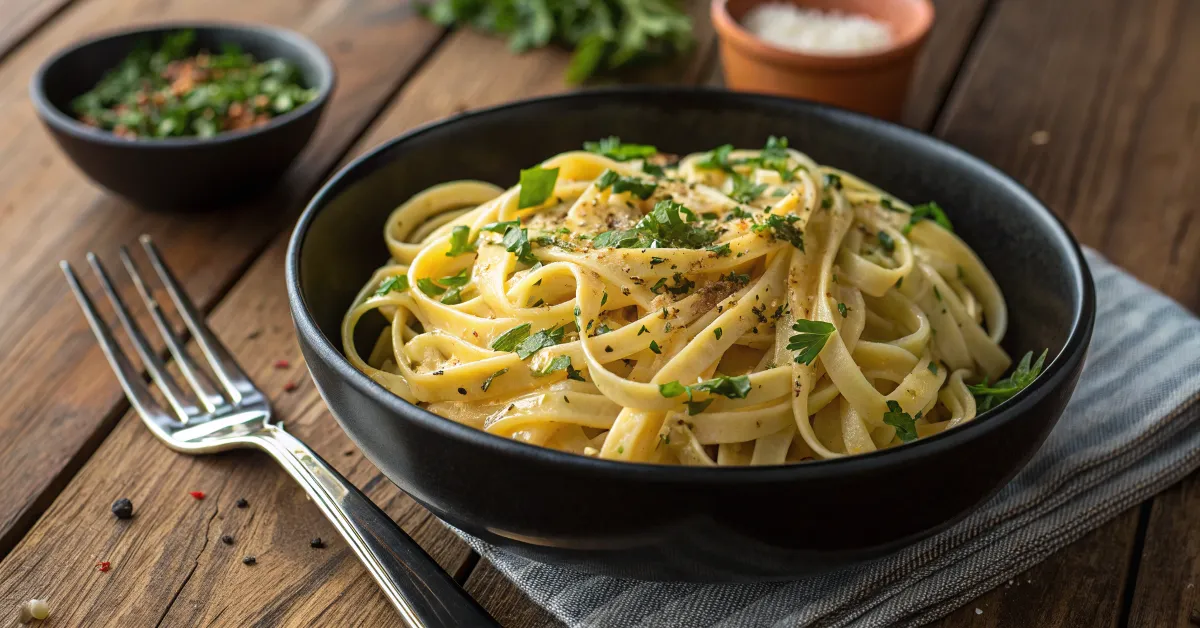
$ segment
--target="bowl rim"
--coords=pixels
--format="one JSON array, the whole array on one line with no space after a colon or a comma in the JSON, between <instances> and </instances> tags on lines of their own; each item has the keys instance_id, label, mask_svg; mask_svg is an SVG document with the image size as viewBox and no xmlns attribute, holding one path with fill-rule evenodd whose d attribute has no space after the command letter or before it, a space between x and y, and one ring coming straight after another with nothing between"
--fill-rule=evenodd
<instances>
[{"instance_id":1,"label":"bowl rim","mask_svg":"<svg viewBox=\"0 0 1200 628\"><path fill-rule=\"evenodd\" d=\"M744 27L739 20L734 19L728 8L729 0L712 0L710 6L710 19L723 42L740 49L746 53L775 65L800 66L809 71L834 71L848 69L873 67L915 55L929 35L936 20L936 10L931 0L902 0L907 4L911 4L919 14L918 27L904 38L894 41L885 47L858 54L823 54L786 49L773 44L757 36ZM766 0L758 0L753 5L761 4Z\"/></svg>"},{"instance_id":2,"label":"bowl rim","mask_svg":"<svg viewBox=\"0 0 1200 628\"><path fill-rule=\"evenodd\" d=\"M80 140L113 146L143 148L151 150L223 145L277 129L324 107L336 85L337 77L334 65L322 48L309 38L299 32L275 25L218 21L169 21L103 31L75 42L57 51L40 65L30 79L29 96L40 118L55 129ZM184 137L126 139L82 123L52 103L45 91L45 75L65 58L88 46L112 39L134 35L150 36L187 29L198 31L213 31L219 40L222 32L237 31L261 34L276 40L282 40L296 47L301 55L318 67L318 96L284 115L273 117L263 126L219 133L210 138Z\"/></svg>"},{"instance_id":3,"label":"bowl rim","mask_svg":"<svg viewBox=\"0 0 1200 628\"><path fill-rule=\"evenodd\" d=\"M927 456L992 432L1034 407L1073 376L1074 366L1084 357L1094 324L1096 305L1094 283L1081 247L1060 219L1037 198L1007 174L976 157L937 138L903 126L836 107L795 98L736 92L710 87L651 86L622 86L585 90L520 100L460 114L423 124L378 145L345 165L316 192L299 218L290 237L285 260L286 281L289 305L298 336L347 383L393 413L439 434L504 456L531 458L544 464L567 465L625 480L650 480L663 484L775 482L832 477L873 467L903 465L915 458ZM304 242L313 222L325 204L358 180L358 171L398 144L460 121L533 105L585 103L606 99L643 98L647 96L722 99L742 106L768 103L808 109L820 115L841 117L863 127L879 129L925 144L988 173L1040 216L1043 227L1049 229L1070 262L1069 272L1080 293L1065 342L1033 384L992 412L991 416L900 446L858 455L800 463L755 466L707 467L616 461L571 454L497 436L447 419L401 399L356 369L319 328L300 286L300 261Z\"/></svg>"}]
</instances>

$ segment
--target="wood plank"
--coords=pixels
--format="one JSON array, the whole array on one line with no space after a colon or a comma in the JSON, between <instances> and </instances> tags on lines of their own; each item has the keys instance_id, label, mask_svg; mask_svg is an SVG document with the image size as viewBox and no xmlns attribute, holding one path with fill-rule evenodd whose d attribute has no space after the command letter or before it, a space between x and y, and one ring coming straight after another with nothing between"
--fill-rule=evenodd
<instances>
[{"instance_id":1,"label":"wood plank","mask_svg":"<svg viewBox=\"0 0 1200 628\"><path fill-rule=\"evenodd\" d=\"M523 628L561 628L566 625L551 613L531 600L486 559L481 559L478 565L471 573L465 585L468 592L483 604L485 608L503 626L519 626Z\"/></svg>"},{"instance_id":2,"label":"wood plank","mask_svg":"<svg viewBox=\"0 0 1200 628\"><path fill-rule=\"evenodd\" d=\"M0 0L0 16L5 17L0 23L0 60L4 59L7 54L47 20L52 18L74 0Z\"/></svg>"},{"instance_id":3,"label":"wood plank","mask_svg":"<svg viewBox=\"0 0 1200 628\"><path fill-rule=\"evenodd\" d=\"M116 422L125 401L55 266L59 258L81 260L86 249L109 254L141 233L152 233L172 255L202 308L211 304L278 231L315 183L354 140L442 31L413 16L411 10L387 0L347 3L337 0L315 0L307 3L224 0L92 0L75 7L38 34L0 65L0 166L0 289L0 353L9 357L0 369L0 477L5 478L5 499L0 501L0 556L7 552ZM340 72L339 84L315 139L276 192L258 201L204 215L175 215L142 211L101 192L79 174L41 129L25 97L29 77L43 59L68 42L119 25L166 18L258 21L288 26L310 34L329 52Z\"/></svg>"},{"instance_id":4,"label":"wood plank","mask_svg":"<svg viewBox=\"0 0 1200 628\"><path fill-rule=\"evenodd\" d=\"M1200 7L1183 0L1146 2L1135 6L1115 0L1074 0L1047 4L1036 0L1004 0L991 12L937 127L937 134L1009 172L1046 202L1085 244L1092 246L1145 281L1194 309L1200 306L1200 285L1194 280L1200 267L1199 236L1194 173L1200 161L1200 85L1190 77L1200 57L1200 46L1187 35L1200 25ZM1066 547L1031 572L1036 588L995 590L947 619L946 626L981 621L991 625L1118 625L1123 619L1119 601L1126 590L1130 549L1137 536L1137 519L1127 512L1078 543ZM1200 537L1193 524L1188 536L1162 535L1167 554ZM1162 506L1155 504L1161 522L1175 519ZM1154 585L1145 585L1147 600L1163 593ZM1142 577L1159 566L1143 560ZM1047 133L1049 142L1034 141L1038 130ZM970 616L976 606L986 611L978 618Z\"/></svg>"},{"instance_id":5,"label":"wood plank","mask_svg":"<svg viewBox=\"0 0 1200 628\"><path fill-rule=\"evenodd\" d=\"M45 596L74 623L99 608L131 625L159 619L167 626L199 623L293 625L329 622L380 625L394 621L394 613L357 561L316 509L304 503L301 490L264 456L250 453L195 459L175 454L156 444L134 416L127 414L43 517L0 566L0 601L15 604L30 597ZM273 396L274 405L289 427L384 507L453 573L467 566L468 548L382 476L349 442L327 411L302 369L284 294L283 261L287 238L281 235L214 311L209 321L254 379ZM567 88L560 81L567 57L557 49L511 56L501 41L466 31L453 34L409 83L356 149L356 153L421 123L465 109ZM130 524L129 533L107 513L107 504L125 493L145 508ZM699 76L706 49L701 45L690 59L663 70L678 76ZM113 571L103 574L91 570L95 560L110 560ZM330 547L313 551L307 544L312 536L321 536ZM186 492L199 489L211 496L198 504ZM251 568L240 563L241 555L254 554L259 562ZM251 507L243 511L231 505L239 496L250 500ZM291 360L289 369L277 371L272 364L281 357ZM292 393L281 392L286 381L304 382ZM479 58L493 59L486 73L477 72ZM219 541L224 533L235 537L232 548ZM185 282L190 290L199 282L194 278Z\"/></svg>"},{"instance_id":6,"label":"wood plank","mask_svg":"<svg viewBox=\"0 0 1200 628\"><path fill-rule=\"evenodd\" d=\"M1150 515L1142 554L1134 558L1140 562L1128 625L1135 628L1194 628L1200 625L1200 535L1196 529L1200 516L1200 475L1193 475L1155 498Z\"/></svg>"}]
</instances>

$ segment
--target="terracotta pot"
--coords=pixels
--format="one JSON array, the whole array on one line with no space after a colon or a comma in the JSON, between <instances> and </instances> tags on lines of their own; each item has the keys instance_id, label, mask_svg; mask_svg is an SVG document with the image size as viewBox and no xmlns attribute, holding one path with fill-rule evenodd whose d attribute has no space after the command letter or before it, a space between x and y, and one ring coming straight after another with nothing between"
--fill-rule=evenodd
<instances>
[{"instance_id":1,"label":"terracotta pot","mask_svg":"<svg viewBox=\"0 0 1200 628\"><path fill-rule=\"evenodd\" d=\"M741 21L749 10L761 2L778 0L712 0L711 16L720 40L720 50L726 85L731 89L804 98L831 104L893 121L900 117L917 56L934 22L934 9L930 0L789 0L798 6L865 15L888 25L893 37L888 47L859 54L824 55L786 50L763 41L742 26Z\"/></svg>"}]
</instances>

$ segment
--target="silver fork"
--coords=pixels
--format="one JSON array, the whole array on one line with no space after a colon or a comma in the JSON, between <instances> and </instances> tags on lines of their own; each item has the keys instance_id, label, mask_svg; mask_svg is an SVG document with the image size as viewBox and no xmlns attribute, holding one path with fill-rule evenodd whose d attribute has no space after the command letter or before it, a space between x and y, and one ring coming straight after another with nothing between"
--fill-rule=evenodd
<instances>
[{"instance_id":1,"label":"silver fork","mask_svg":"<svg viewBox=\"0 0 1200 628\"><path fill-rule=\"evenodd\" d=\"M148 235L139 239L166 291L202 353L216 383L189 357L125 246L119 255L195 400L177 384L132 317L98 258L90 251L86 256L142 363L170 408L169 412L155 399L140 372L133 367L67 261L59 263L66 278L130 403L151 431L171 449L192 455L241 448L257 448L270 454L298 481L350 545L406 623L411 628L450 626L495 626L494 620L377 506L300 440L284 431L282 424L273 420L268 398L257 388L208 327L163 260Z\"/></svg>"}]
</instances>

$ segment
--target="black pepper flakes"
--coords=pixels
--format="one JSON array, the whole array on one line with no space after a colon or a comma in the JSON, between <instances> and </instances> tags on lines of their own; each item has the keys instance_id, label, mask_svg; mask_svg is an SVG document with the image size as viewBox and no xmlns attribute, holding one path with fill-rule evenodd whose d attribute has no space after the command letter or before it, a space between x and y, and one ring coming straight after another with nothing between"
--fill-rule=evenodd
<instances>
[{"instance_id":1,"label":"black pepper flakes","mask_svg":"<svg viewBox=\"0 0 1200 628\"><path fill-rule=\"evenodd\" d=\"M247 555L242 558L243 564L248 565L252 565L256 564L256 558L251 555Z\"/></svg>"},{"instance_id":2,"label":"black pepper flakes","mask_svg":"<svg viewBox=\"0 0 1200 628\"><path fill-rule=\"evenodd\" d=\"M248 507L248 501L244 498L240 498L236 500L235 505L238 508L243 508L243 509Z\"/></svg>"},{"instance_id":3,"label":"black pepper flakes","mask_svg":"<svg viewBox=\"0 0 1200 628\"><path fill-rule=\"evenodd\" d=\"M224 544L229 545L233 545L234 541L233 537L227 534L221 536L220 539Z\"/></svg>"},{"instance_id":4,"label":"black pepper flakes","mask_svg":"<svg viewBox=\"0 0 1200 628\"><path fill-rule=\"evenodd\" d=\"M323 541L320 537L316 537L310 540L310 547L319 549L325 547L325 543Z\"/></svg>"},{"instance_id":5,"label":"black pepper flakes","mask_svg":"<svg viewBox=\"0 0 1200 628\"><path fill-rule=\"evenodd\" d=\"M457 392L461 395L466 395L467 393L466 389L462 387L458 387Z\"/></svg>"},{"instance_id":6,"label":"black pepper flakes","mask_svg":"<svg viewBox=\"0 0 1200 628\"><path fill-rule=\"evenodd\" d=\"M127 520L132 518L133 514L133 506L131 501L126 498L120 498L113 503L111 507L112 513L119 519Z\"/></svg>"}]
</instances>

